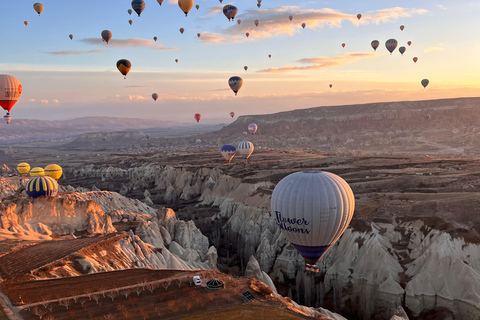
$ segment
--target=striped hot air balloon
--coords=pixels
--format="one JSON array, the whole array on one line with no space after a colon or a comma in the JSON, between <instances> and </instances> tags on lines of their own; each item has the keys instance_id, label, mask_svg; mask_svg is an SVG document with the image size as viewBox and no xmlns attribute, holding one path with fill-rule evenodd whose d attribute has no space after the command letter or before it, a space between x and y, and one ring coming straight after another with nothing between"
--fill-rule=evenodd
<instances>
[{"instance_id":1,"label":"striped hot air balloon","mask_svg":"<svg viewBox=\"0 0 480 320\"><path fill-rule=\"evenodd\" d=\"M28 163L24 162L17 164L17 170L22 176L26 176L30 170L30 165Z\"/></svg>"},{"instance_id":2,"label":"striped hot air balloon","mask_svg":"<svg viewBox=\"0 0 480 320\"><path fill-rule=\"evenodd\" d=\"M45 174L44 169L40 167L35 167L31 169L29 173L31 177L44 176Z\"/></svg>"},{"instance_id":3,"label":"striped hot air balloon","mask_svg":"<svg viewBox=\"0 0 480 320\"><path fill-rule=\"evenodd\" d=\"M56 196L58 192L58 184L56 180L48 176L40 176L29 180L26 185L26 192L28 196L32 198L36 198L41 196L52 197Z\"/></svg>"},{"instance_id":4,"label":"striped hot air balloon","mask_svg":"<svg viewBox=\"0 0 480 320\"><path fill-rule=\"evenodd\" d=\"M60 179L63 173L62 167L56 164L48 164L44 169L45 176L47 176L51 177L56 180Z\"/></svg>"},{"instance_id":5,"label":"striped hot air balloon","mask_svg":"<svg viewBox=\"0 0 480 320\"><path fill-rule=\"evenodd\" d=\"M239 152L243 157L246 160L250 157L254 150L254 146L252 142L248 141L243 141L239 143L238 148Z\"/></svg>"},{"instance_id":6,"label":"striped hot air balloon","mask_svg":"<svg viewBox=\"0 0 480 320\"><path fill-rule=\"evenodd\" d=\"M395 39L390 39L386 41L385 45L388 51L392 54L393 52L396 48L398 44L398 41Z\"/></svg>"}]
</instances>

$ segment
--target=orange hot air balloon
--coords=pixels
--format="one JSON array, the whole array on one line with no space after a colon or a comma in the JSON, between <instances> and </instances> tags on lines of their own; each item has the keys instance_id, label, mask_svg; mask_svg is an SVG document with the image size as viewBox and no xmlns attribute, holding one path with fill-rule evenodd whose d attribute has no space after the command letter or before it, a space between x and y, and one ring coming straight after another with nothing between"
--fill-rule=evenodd
<instances>
[{"instance_id":1,"label":"orange hot air balloon","mask_svg":"<svg viewBox=\"0 0 480 320\"><path fill-rule=\"evenodd\" d=\"M357 14L357 19L360 20L362 16L361 14Z\"/></svg>"},{"instance_id":2,"label":"orange hot air balloon","mask_svg":"<svg viewBox=\"0 0 480 320\"><path fill-rule=\"evenodd\" d=\"M409 47L412 43L412 41L409 41L407 43Z\"/></svg>"},{"instance_id":3,"label":"orange hot air balloon","mask_svg":"<svg viewBox=\"0 0 480 320\"><path fill-rule=\"evenodd\" d=\"M201 114L197 113L197 115L196 113L194 117L198 124L198 122L199 122L201 118Z\"/></svg>"},{"instance_id":4,"label":"orange hot air balloon","mask_svg":"<svg viewBox=\"0 0 480 320\"><path fill-rule=\"evenodd\" d=\"M413 58L414 63L416 63L418 60L418 58L416 57Z\"/></svg>"},{"instance_id":5,"label":"orange hot air balloon","mask_svg":"<svg viewBox=\"0 0 480 320\"><path fill-rule=\"evenodd\" d=\"M24 21L24 25L27 26L28 26L29 22L28 21Z\"/></svg>"},{"instance_id":6,"label":"orange hot air balloon","mask_svg":"<svg viewBox=\"0 0 480 320\"><path fill-rule=\"evenodd\" d=\"M20 97L22 93L22 86L19 80L13 76L2 74L0 77L0 105L3 109L7 111L7 116L17 101Z\"/></svg>"},{"instance_id":7,"label":"orange hot air balloon","mask_svg":"<svg viewBox=\"0 0 480 320\"><path fill-rule=\"evenodd\" d=\"M343 49L346 45L345 43L342 43L342 44Z\"/></svg>"},{"instance_id":8,"label":"orange hot air balloon","mask_svg":"<svg viewBox=\"0 0 480 320\"><path fill-rule=\"evenodd\" d=\"M401 31L403 31L405 27L403 26L405 25L401 25L400 28Z\"/></svg>"},{"instance_id":9,"label":"orange hot air balloon","mask_svg":"<svg viewBox=\"0 0 480 320\"><path fill-rule=\"evenodd\" d=\"M250 34L247 32L246 35L247 39L248 38Z\"/></svg>"}]
</instances>

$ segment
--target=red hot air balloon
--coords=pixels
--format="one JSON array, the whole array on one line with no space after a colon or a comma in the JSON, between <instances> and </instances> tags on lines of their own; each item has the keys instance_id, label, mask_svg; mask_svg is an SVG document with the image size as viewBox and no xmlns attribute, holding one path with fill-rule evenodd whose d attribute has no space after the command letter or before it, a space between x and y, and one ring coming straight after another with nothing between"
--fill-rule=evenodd
<instances>
[{"instance_id":1,"label":"red hot air balloon","mask_svg":"<svg viewBox=\"0 0 480 320\"><path fill-rule=\"evenodd\" d=\"M235 115L235 113L234 112L230 112L230 116L233 118Z\"/></svg>"},{"instance_id":2,"label":"red hot air balloon","mask_svg":"<svg viewBox=\"0 0 480 320\"><path fill-rule=\"evenodd\" d=\"M360 20L362 16L361 14L357 14L357 19Z\"/></svg>"},{"instance_id":3,"label":"red hot air balloon","mask_svg":"<svg viewBox=\"0 0 480 320\"><path fill-rule=\"evenodd\" d=\"M197 37L200 38L201 36L201 34L199 33L197 33Z\"/></svg>"},{"instance_id":4,"label":"red hot air balloon","mask_svg":"<svg viewBox=\"0 0 480 320\"><path fill-rule=\"evenodd\" d=\"M345 43L342 43L342 44L343 49L346 45Z\"/></svg>"},{"instance_id":5,"label":"red hot air balloon","mask_svg":"<svg viewBox=\"0 0 480 320\"><path fill-rule=\"evenodd\" d=\"M248 38L250 34L247 32L246 35L247 39Z\"/></svg>"},{"instance_id":6,"label":"red hot air balloon","mask_svg":"<svg viewBox=\"0 0 480 320\"><path fill-rule=\"evenodd\" d=\"M198 124L198 122L199 122L201 118L201 114L198 113L194 115L194 117Z\"/></svg>"},{"instance_id":7,"label":"red hot air balloon","mask_svg":"<svg viewBox=\"0 0 480 320\"><path fill-rule=\"evenodd\" d=\"M178 59L175 59L175 62L178 63Z\"/></svg>"},{"instance_id":8,"label":"red hot air balloon","mask_svg":"<svg viewBox=\"0 0 480 320\"><path fill-rule=\"evenodd\" d=\"M27 26L28 26L29 21L28 23L28 21L24 21L24 25Z\"/></svg>"},{"instance_id":9,"label":"red hot air balloon","mask_svg":"<svg viewBox=\"0 0 480 320\"><path fill-rule=\"evenodd\" d=\"M412 43L412 41L409 41L407 43L409 47Z\"/></svg>"},{"instance_id":10,"label":"red hot air balloon","mask_svg":"<svg viewBox=\"0 0 480 320\"><path fill-rule=\"evenodd\" d=\"M238 19L237 21L237 25L238 23L240 26L241 22L241 19Z\"/></svg>"},{"instance_id":11,"label":"red hot air balloon","mask_svg":"<svg viewBox=\"0 0 480 320\"><path fill-rule=\"evenodd\" d=\"M22 86L19 80L13 76L2 74L0 77L0 106L6 111L8 116L12 108L20 97L22 93Z\"/></svg>"}]
</instances>

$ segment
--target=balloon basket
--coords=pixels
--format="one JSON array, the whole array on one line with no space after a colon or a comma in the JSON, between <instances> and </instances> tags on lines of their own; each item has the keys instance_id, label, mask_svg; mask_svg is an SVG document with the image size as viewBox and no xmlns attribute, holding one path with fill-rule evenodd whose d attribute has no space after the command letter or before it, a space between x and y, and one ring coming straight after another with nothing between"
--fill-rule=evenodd
<instances>
[{"instance_id":1,"label":"balloon basket","mask_svg":"<svg viewBox=\"0 0 480 320\"><path fill-rule=\"evenodd\" d=\"M315 265L306 264L305 267L305 271L314 272L312 273L317 273L319 272L319 268Z\"/></svg>"}]
</instances>

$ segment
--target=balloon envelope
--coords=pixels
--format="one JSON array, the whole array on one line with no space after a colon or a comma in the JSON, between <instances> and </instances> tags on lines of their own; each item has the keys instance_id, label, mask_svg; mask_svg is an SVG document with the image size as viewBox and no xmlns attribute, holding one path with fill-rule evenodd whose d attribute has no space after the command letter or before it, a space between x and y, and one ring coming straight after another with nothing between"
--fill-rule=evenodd
<instances>
[{"instance_id":1,"label":"balloon envelope","mask_svg":"<svg viewBox=\"0 0 480 320\"><path fill-rule=\"evenodd\" d=\"M303 29L306 27L306 23L302 23L302 25L301 25Z\"/></svg>"},{"instance_id":2,"label":"balloon envelope","mask_svg":"<svg viewBox=\"0 0 480 320\"><path fill-rule=\"evenodd\" d=\"M230 116L233 118L235 115L235 113L234 112L230 112Z\"/></svg>"},{"instance_id":3,"label":"balloon envelope","mask_svg":"<svg viewBox=\"0 0 480 320\"><path fill-rule=\"evenodd\" d=\"M24 21L24 25L27 26L28 26L28 21Z\"/></svg>"},{"instance_id":4,"label":"balloon envelope","mask_svg":"<svg viewBox=\"0 0 480 320\"><path fill-rule=\"evenodd\" d=\"M291 15L288 17L291 22L293 20L293 16Z\"/></svg>"},{"instance_id":5,"label":"balloon envelope","mask_svg":"<svg viewBox=\"0 0 480 320\"><path fill-rule=\"evenodd\" d=\"M406 50L406 47L402 46L400 47L399 48L399 52L403 55Z\"/></svg>"},{"instance_id":6,"label":"balloon envelope","mask_svg":"<svg viewBox=\"0 0 480 320\"><path fill-rule=\"evenodd\" d=\"M357 14L357 19L359 19L360 20L362 16L361 14Z\"/></svg>"},{"instance_id":7,"label":"balloon envelope","mask_svg":"<svg viewBox=\"0 0 480 320\"><path fill-rule=\"evenodd\" d=\"M243 84L243 80L241 77L237 76L233 76L228 80L228 84L235 94L236 96Z\"/></svg>"},{"instance_id":8,"label":"balloon envelope","mask_svg":"<svg viewBox=\"0 0 480 320\"><path fill-rule=\"evenodd\" d=\"M255 123L251 123L250 125L249 123L248 130L252 135L255 134L258 128L258 127Z\"/></svg>"},{"instance_id":9,"label":"balloon envelope","mask_svg":"<svg viewBox=\"0 0 480 320\"><path fill-rule=\"evenodd\" d=\"M385 45L388 51L392 54L392 53L396 48L398 44L397 40L395 39L390 39L386 41Z\"/></svg>"},{"instance_id":10,"label":"balloon envelope","mask_svg":"<svg viewBox=\"0 0 480 320\"><path fill-rule=\"evenodd\" d=\"M237 24L241 24L241 19L238 19L237 22Z\"/></svg>"},{"instance_id":11,"label":"balloon envelope","mask_svg":"<svg viewBox=\"0 0 480 320\"><path fill-rule=\"evenodd\" d=\"M236 152L236 148L232 145L224 145L223 147L222 145L221 152L222 156L230 163L231 159L235 156Z\"/></svg>"},{"instance_id":12,"label":"balloon envelope","mask_svg":"<svg viewBox=\"0 0 480 320\"><path fill-rule=\"evenodd\" d=\"M342 44L343 49L346 45L345 43L342 43Z\"/></svg>"},{"instance_id":13,"label":"balloon envelope","mask_svg":"<svg viewBox=\"0 0 480 320\"><path fill-rule=\"evenodd\" d=\"M138 14L139 18L140 16L143 11L145 7L145 3L144 0L133 0L131 3L132 9Z\"/></svg>"},{"instance_id":14,"label":"balloon envelope","mask_svg":"<svg viewBox=\"0 0 480 320\"><path fill-rule=\"evenodd\" d=\"M31 174L29 175L33 177L40 176L44 176L45 174L44 169L40 167L34 167L36 168L32 168L29 173Z\"/></svg>"},{"instance_id":15,"label":"balloon envelope","mask_svg":"<svg viewBox=\"0 0 480 320\"><path fill-rule=\"evenodd\" d=\"M152 96L153 100L156 101L157 101L158 97L158 94L157 93L153 93Z\"/></svg>"},{"instance_id":16,"label":"balloon envelope","mask_svg":"<svg viewBox=\"0 0 480 320\"><path fill-rule=\"evenodd\" d=\"M329 84L329 86L331 89L333 85L331 84Z\"/></svg>"},{"instance_id":17,"label":"balloon envelope","mask_svg":"<svg viewBox=\"0 0 480 320\"><path fill-rule=\"evenodd\" d=\"M259 22L259 20L255 20L254 23L258 28Z\"/></svg>"},{"instance_id":18,"label":"balloon envelope","mask_svg":"<svg viewBox=\"0 0 480 320\"><path fill-rule=\"evenodd\" d=\"M126 76L129 72L131 68L131 63L129 60L125 59L121 59L119 60L118 60L116 65L118 70L126 77Z\"/></svg>"},{"instance_id":19,"label":"balloon envelope","mask_svg":"<svg viewBox=\"0 0 480 320\"><path fill-rule=\"evenodd\" d=\"M57 180L62 176L63 172L62 168L59 165L55 164L49 164L51 165L47 165L44 169L45 176L48 176L56 180Z\"/></svg>"},{"instance_id":20,"label":"balloon envelope","mask_svg":"<svg viewBox=\"0 0 480 320\"><path fill-rule=\"evenodd\" d=\"M179 30L181 33L182 35L184 33L185 29L184 28L180 28Z\"/></svg>"},{"instance_id":21,"label":"balloon envelope","mask_svg":"<svg viewBox=\"0 0 480 320\"><path fill-rule=\"evenodd\" d=\"M405 25L401 25L400 28L401 31L403 31L405 27L403 26Z\"/></svg>"},{"instance_id":22,"label":"balloon envelope","mask_svg":"<svg viewBox=\"0 0 480 320\"><path fill-rule=\"evenodd\" d=\"M155 36L153 38L155 42L156 42L158 38Z\"/></svg>"},{"instance_id":23,"label":"balloon envelope","mask_svg":"<svg viewBox=\"0 0 480 320\"><path fill-rule=\"evenodd\" d=\"M427 79L423 79L421 82L422 86L425 88L428 86L429 82L429 80Z\"/></svg>"},{"instance_id":24,"label":"balloon envelope","mask_svg":"<svg viewBox=\"0 0 480 320\"><path fill-rule=\"evenodd\" d=\"M413 58L414 63L416 63L418 60L418 58L416 57Z\"/></svg>"},{"instance_id":25,"label":"balloon envelope","mask_svg":"<svg viewBox=\"0 0 480 320\"><path fill-rule=\"evenodd\" d=\"M194 115L194 117L198 124L198 122L199 122L201 118L201 114L198 113Z\"/></svg>"},{"instance_id":26,"label":"balloon envelope","mask_svg":"<svg viewBox=\"0 0 480 320\"><path fill-rule=\"evenodd\" d=\"M274 189L271 199L271 209L277 225L290 243L295 247L304 258L305 262L309 265L315 264L341 236L348 226L353 216L355 204L354 195L349 185L340 177L332 173L319 171L305 171L291 174L282 179Z\"/></svg>"},{"instance_id":27,"label":"balloon envelope","mask_svg":"<svg viewBox=\"0 0 480 320\"><path fill-rule=\"evenodd\" d=\"M378 47L379 45L380 44L378 40L373 40L371 43L371 45L374 50L375 52Z\"/></svg>"},{"instance_id":28,"label":"balloon envelope","mask_svg":"<svg viewBox=\"0 0 480 320\"><path fill-rule=\"evenodd\" d=\"M24 162L17 164L17 170L22 176L26 176L30 170L30 165L28 163Z\"/></svg>"},{"instance_id":29,"label":"balloon envelope","mask_svg":"<svg viewBox=\"0 0 480 320\"><path fill-rule=\"evenodd\" d=\"M128 9L127 11L129 15L131 15L133 11L132 9Z\"/></svg>"},{"instance_id":30,"label":"balloon envelope","mask_svg":"<svg viewBox=\"0 0 480 320\"><path fill-rule=\"evenodd\" d=\"M133 24L133 20L128 20L128 22L131 26Z\"/></svg>"},{"instance_id":31,"label":"balloon envelope","mask_svg":"<svg viewBox=\"0 0 480 320\"><path fill-rule=\"evenodd\" d=\"M195 6L197 10L201 7L197 4L196 6Z\"/></svg>"},{"instance_id":32,"label":"balloon envelope","mask_svg":"<svg viewBox=\"0 0 480 320\"><path fill-rule=\"evenodd\" d=\"M193 0L178 0L178 4L180 8L185 14L185 16L187 16L189 11L192 9L194 3Z\"/></svg>"},{"instance_id":33,"label":"balloon envelope","mask_svg":"<svg viewBox=\"0 0 480 320\"><path fill-rule=\"evenodd\" d=\"M248 70L248 66L244 66L244 70L247 71Z\"/></svg>"},{"instance_id":34,"label":"balloon envelope","mask_svg":"<svg viewBox=\"0 0 480 320\"><path fill-rule=\"evenodd\" d=\"M164 0L157 0L157 1L161 7L162 3L163 5Z\"/></svg>"},{"instance_id":35,"label":"balloon envelope","mask_svg":"<svg viewBox=\"0 0 480 320\"><path fill-rule=\"evenodd\" d=\"M9 113L13 107L22 94L22 85L18 79L10 75L0 74L0 106Z\"/></svg>"},{"instance_id":36,"label":"balloon envelope","mask_svg":"<svg viewBox=\"0 0 480 320\"><path fill-rule=\"evenodd\" d=\"M254 150L254 144L249 141L243 141L239 143L238 148L238 149L240 153L243 157L244 159L248 159L250 157Z\"/></svg>"},{"instance_id":37,"label":"balloon envelope","mask_svg":"<svg viewBox=\"0 0 480 320\"><path fill-rule=\"evenodd\" d=\"M74 36L73 35L73 34L70 34L69 37L72 41Z\"/></svg>"},{"instance_id":38,"label":"balloon envelope","mask_svg":"<svg viewBox=\"0 0 480 320\"><path fill-rule=\"evenodd\" d=\"M412 43L412 41L409 41L407 43L409 47Z\"/></svg>"},{"instance_id":39,"label":"balloon envelope","mask_svg":"<svg viewBox=\"0 0 480 320\"><path fill-rule=\"evenodd\" d=\"M225 5L223 8L223 12L226 17L227 17L229 21L234 19L238 11L237 7L236 7L232 5Z\"/></svg>"},{"instance_id":40,"label":"balloon envelope","mask_svg":"<svg viewBox=\"0 0 480 320\"><path fill-rule=\"evenodd\" d=\"M32 198L36 198L41 196L52 197L57 195L58 191L58 184L56 180L48 176L39 176L29 180L26 185L26 192L28 196Z\"/></svg>"},{"instance_id":41,"label":"balloon envelope","mask_svg":"<svg viewBox=\"0 0 480 320\"><path fill-rule=\"evenodd\" d=\"M36 12L40 15L44 8L44 6L40 3L34 3L33 7Z\"/></svg>"},{"instance_id":42,"label":"balloon envelope","mask_svg":"<svg viewBox=\"0 0 480 320\"><path fill-rule=\"evenodd\" d=\"M101 33L102 40L106 42L108 44L109 40L110 41L112 37L112 32L108 30L103 30Z\"/></svg>"}]
</instances>

